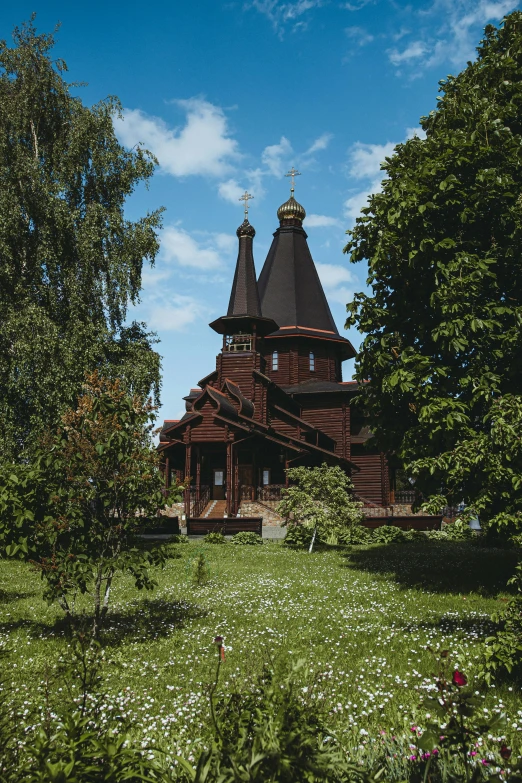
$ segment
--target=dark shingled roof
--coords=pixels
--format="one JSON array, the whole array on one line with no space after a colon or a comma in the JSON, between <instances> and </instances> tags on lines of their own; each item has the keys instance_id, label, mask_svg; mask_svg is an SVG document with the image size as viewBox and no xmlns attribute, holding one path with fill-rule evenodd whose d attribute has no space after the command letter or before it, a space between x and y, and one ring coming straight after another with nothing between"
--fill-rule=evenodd
<instances>
[{"instance_id":1,"label":"dark shingled roof","mask_svg":"<svg viewBox=\"0 0 522 783\"><path fill-rule=\"evenodd\" d=\"M239 250L227 316L245 315L259 317L261 316L261 305L256 280L256 276L253 255L253 238L255 232L246 219L238 230L239 244Z\"/></svg>"},{"instance_id":2,"label":"dark shingled roof","mask_svg":"<svg viewBox=\"0 0 522 783\"><path fill-rule=\"evenodd\" d=\"M259 278L258 285L263 316L275 320L280 328L286 326L296 326L332 332L338 337L338 332L327 301L307 243L307 233L298 225L293 226L282 225L274 234L273 241Z\"/></svg>"}]
</instances>

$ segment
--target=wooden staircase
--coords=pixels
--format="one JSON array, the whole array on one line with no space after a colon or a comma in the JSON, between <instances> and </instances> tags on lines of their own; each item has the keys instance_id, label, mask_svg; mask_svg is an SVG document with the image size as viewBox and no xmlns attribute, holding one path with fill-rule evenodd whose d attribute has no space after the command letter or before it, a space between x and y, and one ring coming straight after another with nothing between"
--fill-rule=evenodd
<instances>
[{"instance_id":1,"label":"wooden staircase","mask_svg":"<svg viewBox=\"0 0 522 783\"><path fill-rule=\"evenodd\" d=\"M209 519L223 519L226 511L226 500L220 500L218 501L214 500L209 503L203 511L202 518Z\"/></svg>"}]
</instances>

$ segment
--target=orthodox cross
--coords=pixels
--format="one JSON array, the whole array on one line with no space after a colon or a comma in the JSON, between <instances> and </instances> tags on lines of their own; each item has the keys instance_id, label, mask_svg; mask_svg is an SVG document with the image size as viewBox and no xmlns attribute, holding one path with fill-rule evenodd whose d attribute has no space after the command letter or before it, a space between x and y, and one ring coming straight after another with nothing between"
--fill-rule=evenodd
<instances>
[{"instance_id":1,"label":"orthodox cross","mask_svg":"<svg viewBox=\"0 0 522 783\"><path fill-rule=\"evenodd\" d=\"M249 220L248 219L248 212L249 206L248 202L249 200L254 198L253 196L249 194L247 190L245 190L245 193L237 200L245 202L244 203L244 209L245 221Z\"/></svg>"},{"instance_id":2,"label":"orthodox cross","mask_svg":"<svg viewBox=\"0 0 522 783\"><path fill-rule=\"evenodd\" d=\"M301 175L301 173L297 171L293 166L292 169L284 176L289 177L291 177L291 195L293 196L295 189L295 176L297 176Z\"/></svg>"}]
</instances>

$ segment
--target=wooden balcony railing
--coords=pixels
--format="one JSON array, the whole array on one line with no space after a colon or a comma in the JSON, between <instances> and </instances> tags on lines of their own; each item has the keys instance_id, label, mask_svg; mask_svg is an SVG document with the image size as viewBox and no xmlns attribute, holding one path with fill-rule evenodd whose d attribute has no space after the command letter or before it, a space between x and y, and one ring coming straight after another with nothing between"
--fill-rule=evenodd
<instances>
[{"instance_id":1,"label":"wooden balcony railing","mask_svg":"<svg viewBox=\"0 0 522 783\"><path fill-rule=\"evenodd\" d=\"M262 501L281 501L281 490L286 486L283 484L273 484L257 488L257 498Z\"/></svg>"}]
</instances>

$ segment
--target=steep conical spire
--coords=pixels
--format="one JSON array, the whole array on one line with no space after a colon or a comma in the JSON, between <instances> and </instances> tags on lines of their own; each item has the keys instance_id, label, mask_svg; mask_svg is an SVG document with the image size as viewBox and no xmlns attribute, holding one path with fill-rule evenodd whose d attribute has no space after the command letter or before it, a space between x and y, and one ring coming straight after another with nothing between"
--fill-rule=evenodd
<instances>
[{"instance_id":1,"label":"steep conical spire","mask_svg":"<svg viewBox=\"0 0 522 783\"><path fill-rule=\"evenodd\" d=\"M248 200L252 198L246 191L240 200L245 202L245 217L243 222L236 231L239 241L239 249L227 315L217 319L210 324L211 328L220 334L231 335L244 333L251 334L255 331L259 336L272 332L277 328L277 323L270 319L262 317L260 299L256 279L256 275L253 254L253 242L255 231L248 219Z\"/></svg>"},{"instance_id":2,"label":"steep conical spire","mask_svg":"<svg viewBox=\"0 0 522 783\"><path fill-rule=\"evenodd\" d=\"M255 230L248 221L249 217L245 216L245 220L236 232L239 239L239 251L228 309L227 316L234 316L245 315L257 317L261 317L261 306L257 287L254 261L253 256L253 239L255 235Z\"/></svg>"},{"instance_id":3,"label":"steep conical spire","mask_svg":"<svg viewBox=\"0 0 522 783\"><path fill-rule=\"evenodd\" d=\"M281 328L297 327L339 335L307 243L307 235L302 227L302 221L306 213L303 207L293 198L293 185L291 199L278 209L280 227L274 234L274 238L259 279L259 291L263 316L274 319ZM293 169L290 175L298 174Z\"/></svg>"}]
</instances>

